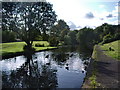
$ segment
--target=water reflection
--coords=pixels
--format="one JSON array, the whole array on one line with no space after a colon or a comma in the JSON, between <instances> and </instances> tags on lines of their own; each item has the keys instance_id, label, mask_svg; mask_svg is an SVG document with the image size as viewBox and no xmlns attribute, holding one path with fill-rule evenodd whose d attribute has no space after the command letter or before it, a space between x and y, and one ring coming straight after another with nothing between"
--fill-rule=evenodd
<instances>
[{"instance_id":1,"label":"water reflection","mask_svg":"<svg viewBox=\"0 0 120 90\"><path fill-rule=\"evenodd\" d=\"M60 48L55 50L40 52L33 54L35 55L28 54L30 55L26 54L25 56L20 56L13 58L7 59L0 61L0 64L2 64L2 69L3 77L2 75L3 81L3 88L80 88L83 82L83 80L86 74L85 68L88 66L89 62L89 58L90 54L84 52L84 49L83 51L79 49L76 47L62 47Z\"/></svg>"},{"instance_id":2,"label":"water reflection","mask_svg":"<svg viewBox=\"0 0 120 90\"><path fill-rule=\"evenodd\" d=\"M25 56L26 58L25 62L19 67L21 68L16 68L16 70L11 70L10 72L12 73L8 74L7 75L7 71L3 71L3 87L6 88L49 88L56 87L57 83L56 72L58 70L54 69L51 69L51 67L46 65L40 64L39 65L38 61L33 61L32 56L33 55L28 54L30 55ZM15 63L15 60L14 61Z\"/></svg>"}]
</instances>

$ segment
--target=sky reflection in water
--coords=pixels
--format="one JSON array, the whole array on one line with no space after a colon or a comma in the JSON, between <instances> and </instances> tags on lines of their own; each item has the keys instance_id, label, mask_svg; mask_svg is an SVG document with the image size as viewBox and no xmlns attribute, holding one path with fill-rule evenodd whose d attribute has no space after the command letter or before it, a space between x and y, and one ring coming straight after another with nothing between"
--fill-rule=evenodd
<instances>
[{"instance_id":1,"label":"sky reflection in water","mask_svg":"<svg viewBox=\"0 0 120 90\"><path fill-rule=\"evenodd\" d=\"M31 56L19 56L12 58L7 59L0 61L1 66L2 64L3 82L3 88L58 88L80 88L83 82L83 80L86 74L86 72L84 69L85 64L83 64L84 60L88 60L89 59L89 55L85 55L81 52L77 51L76 47L72 49L70 48L65 50L65 48L60 48L60 49L48 51L38 52Z\"/></svg>"}]
</instances>

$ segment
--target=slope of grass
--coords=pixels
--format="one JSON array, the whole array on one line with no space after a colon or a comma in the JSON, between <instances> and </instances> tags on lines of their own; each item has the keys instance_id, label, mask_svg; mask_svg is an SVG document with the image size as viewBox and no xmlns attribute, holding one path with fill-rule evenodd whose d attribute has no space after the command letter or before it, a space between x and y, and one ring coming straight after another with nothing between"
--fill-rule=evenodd
<instances>
[{"instance_id":1,"label":"slope of grass","mask_svg":"<svg viewBox=\"0 0 120 90\"><path fill-rule=\"evenodd\" d=\"M0 46L0 55L4 55L8 53L12 53L21 52L23 51L23 47L25 44L25 42L13 42L9 43L1 43ZM34 41L33 43L33 47L37 50L36 51L49 49L53 48L57 48L55 47L49 47L49 43L46 41ZM35 47L35 44L38 43L42 45L44 44L45 47Z\"/></svg>"},{"instance_id":2,"label":"slope of grass","mask_svg":"<svg viewBox=\"0 0 120 90\"><path fill-rule=\"evenodd\" d=\"M120 43L120 40L118 40L116 41L102 45L101 48L104 50L105 54L115 59L116 59L120 60L120 51L119 47ZM113 50L109 50L110 46Z\"/></svg>"}]
</instances>

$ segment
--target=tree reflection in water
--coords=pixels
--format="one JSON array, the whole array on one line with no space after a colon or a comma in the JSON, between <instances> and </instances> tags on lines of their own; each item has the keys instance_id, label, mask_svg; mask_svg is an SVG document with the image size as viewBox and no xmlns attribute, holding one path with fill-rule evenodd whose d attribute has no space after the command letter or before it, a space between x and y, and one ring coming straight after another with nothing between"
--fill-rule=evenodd
<instances>
[{"instance_id":1,"label":"tree reflection in water","mask_svg":"<svg viewBox=\"0 0 120 90\"><path fill-rule=\"evenodd\" d=\"M12 58L12 59L9 58L7 63L7 60L2 60L4 61L0 63L2 63L5 65L1 68L5 69L2 71L3 77L2 75L3 83L3 88L37 88L35 89L43 88L47 88L54 89L63 87L64 88L75 88L73 87L80 88L83 82L83 80L86 74L85 70L87 70L84 68L88 67L89 61L89 53L86 49L74 47L61 47L61 48L49 51L45 51L36 53L33 55L29 52L27 52L27 54L25 56L21 57ZM15 67L10 65L16 65ZM17 70L16 68L17 66Z\"/></svg>"},{"instance_id":2,"label":"tree reflection in water","mask_svg":"<svg viewBox=\"0 0 120 90\"><path fill-rule=\"evenodd\" d=\"M53 88L57 87L57 79L56 74L57 70L55 69L51 69L51 65L47 65L41 64L39 67L38 62L39 61L33 61L32 56L32 54L27 54L26 57L26 61L21 67L16 69L17 70L12 70L11 69L10 74L5 74L8 73L4 71L2 74L3 74L3 77L2 77L4 81L3 84L3 88Z\"/></svg>"}]
</instances>

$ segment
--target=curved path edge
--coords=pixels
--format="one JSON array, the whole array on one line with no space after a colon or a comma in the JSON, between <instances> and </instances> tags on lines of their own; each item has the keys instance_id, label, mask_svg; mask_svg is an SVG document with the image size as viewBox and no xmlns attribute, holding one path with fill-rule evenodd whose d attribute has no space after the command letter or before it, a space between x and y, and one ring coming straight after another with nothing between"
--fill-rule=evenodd
<instances>
[{"instance_id":1,"label":"curved path edge","mask_svg":"<svg viewBox=\"0 0 120 90\"><path fill-rule=\"evenodd\" d=\"M95 45L94 48L93 52L92 57L94 60L91 61L91 65L89 67L86 78L83 84L82 88L90 88L90 82L89 78L92 74L93 70L93 61L95 61L97 65L96 66L97 71L96 76L96 80L99 84L100 82L100 87L97 88L120 88L120 72L119 68L120 64L120 61L114 59L106 55L105 54L104 52L99 45Z\"/></svg>"}]
</instances>

